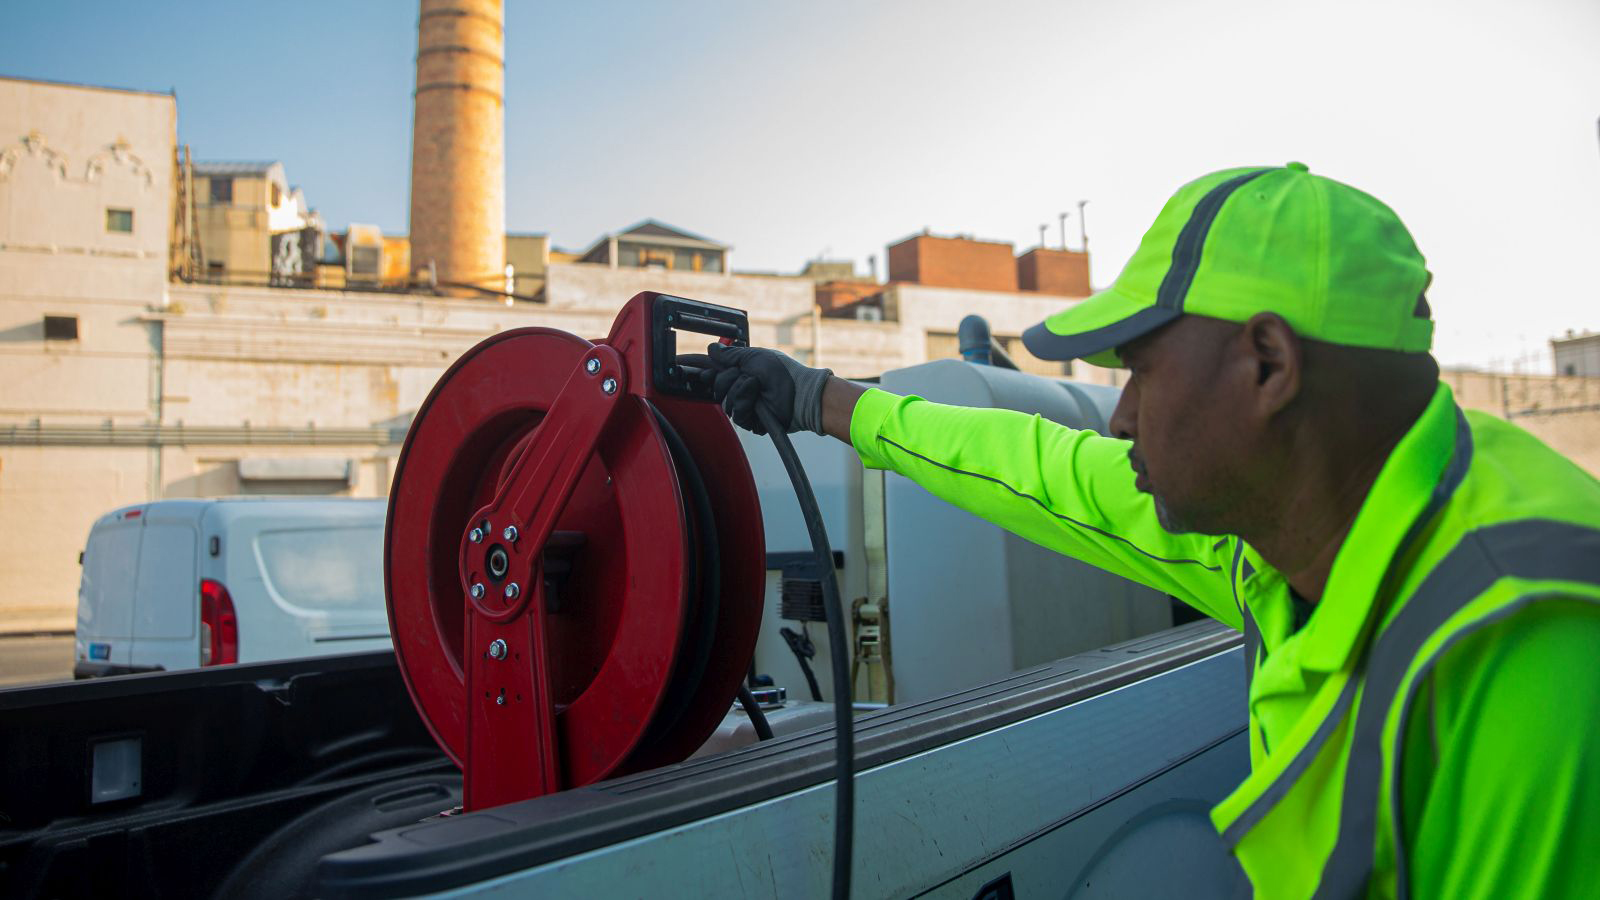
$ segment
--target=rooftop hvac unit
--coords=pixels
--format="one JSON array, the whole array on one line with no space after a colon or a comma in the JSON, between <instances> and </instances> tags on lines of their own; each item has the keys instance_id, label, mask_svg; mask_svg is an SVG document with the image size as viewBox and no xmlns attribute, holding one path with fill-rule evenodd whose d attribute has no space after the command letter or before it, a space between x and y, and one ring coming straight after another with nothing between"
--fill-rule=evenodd
<instances>
[{"instance_id":1,"label":"rooftop hvac unit","mask_svg":"<svg viewBox=\"0 0 1600 900\"><path fill-rule=\"evenodd\" d=\"M348 280L377 281L382 273L383 239L381 231L377 226L351 224L346 240L345 254Z\"/></svg>"},{"instance_id":2,"label":"rooftop hvac unit","mask_svg":"<svg viewBox=\"0 0 1600 900\"><path fill-rule=\"evenodd\" d=\"M872 305L862 304L856 307L856 318L860 321L867 321L878 322L883 320L883 312L881 307Z\"/></svg>"}]
</instances>

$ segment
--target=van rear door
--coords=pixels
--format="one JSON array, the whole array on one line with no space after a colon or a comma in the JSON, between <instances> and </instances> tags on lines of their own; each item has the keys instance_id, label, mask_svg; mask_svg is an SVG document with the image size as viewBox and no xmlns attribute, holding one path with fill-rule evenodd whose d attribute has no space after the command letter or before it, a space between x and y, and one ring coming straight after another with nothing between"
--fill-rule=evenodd
<instances>
[{"instance_id":1,"label":"van rear door","mask_svg":"<svg viewBox=\"0 0 1600 900\"><path fill-rule=\"evenodd\" d=\"M134 596L142 528L142 508L131 508L105 516L92 528L85 547L77 613L76 638L79 672L83 674L103 674L110 668L125 670L131 663Z\"/></svg>"},{"instance_id":2,"label":"van rear door","mask_svg":"<svg viewBox=\"0 0 1600 900\"><path fill-rule=\"evenodd\" d=\"M144 517L144 535L140 546L135 607L133 660L137 666L170 670L195 668L200 663L197 632L199 595L197 569L198 533L195 508L191 503L174 504L151 504Z\"/></svg>"}]
</instances>

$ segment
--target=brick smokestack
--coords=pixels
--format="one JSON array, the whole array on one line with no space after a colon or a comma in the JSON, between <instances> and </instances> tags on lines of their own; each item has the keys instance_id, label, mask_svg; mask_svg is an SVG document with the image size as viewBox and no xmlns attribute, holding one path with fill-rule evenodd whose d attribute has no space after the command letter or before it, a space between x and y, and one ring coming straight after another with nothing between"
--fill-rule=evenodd
<instances>
[{"instance_id":1,"label":"brick smokestack","mask_svg":"<svg viewBox=\"0 0 1600 900\"><path fill-rule=\"evenodd\" d=\"M410 222L411 267L425 278L430 260L434 263L439 281L470 283L498 289L504 286L504 63L503 11L501 0L421 0L414 114Z\"/></svg>"}]
</instances>

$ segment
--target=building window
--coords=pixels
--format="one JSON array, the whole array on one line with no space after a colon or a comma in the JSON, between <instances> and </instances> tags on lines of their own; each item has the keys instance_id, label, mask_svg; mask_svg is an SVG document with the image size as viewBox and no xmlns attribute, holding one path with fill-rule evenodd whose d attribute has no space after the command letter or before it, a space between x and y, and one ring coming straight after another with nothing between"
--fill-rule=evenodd
<instances>
[{"instance_id":1,"label":"building window","mask_svg":"<svg viewBox=\"0 0 1600 900\"><path fill-rule=\"evenodd\" d=\"M225 274L225 263L220 261L209 261L207 264L207 276L212 279L216 279L220 280Z\"/></svg>"},{"instance_id":2,"label":"building window","mask_svg":"<svg viewBox=\"0 0 1600 900\"><path fill-rule=\"evenodd\" d=\"M694 262L695 255L693 251L687 250L677 250L674 255L673 269L684 271L691 271L695 269Z\"/></svg>"},{"instance_id":3,"label":"building window","mask_svg":"<svg viewBox=\"0 0 1600 900\"><path fill-rule=\"evenodd\" d=\"M282 201L282 191L280 186L276 182L272 182L270 190L270 205L275 208L280 206Z\"/></svg>"},{"instance_id":4,"label":"building window","mask_svg":"<svg viewBox=\"0 0 1600 900\"><path fill-rule=\"evenodd\" d=\"M128 233L133 233L133 211L129 209L106 208L106 228L107 232Z\"/></svg>"},{"instance_id":5,"label":"building window","mask_svg":"<svg viewBox=\"0 0 1600 900\"><path fill-rule=\"evenodd\" d=\"M623 245L619 247L618 260L618 265L624 267L636 267L640 265L640 257L639 250L636 246L628 245Z\"/></svg>"},{"instance_id":6,"label":"building window","mask_svg":"<svg viewBox=\"0 0 1600 900\"><path fill-rule=\"evenodd\" d=\"M702 271L716 273L722 272L723 267L723 261L721 253L711 253L702 256Z\"/></svg>"},{"instance_id":7,"label":"building window","mask_svg":"<svg viewBox=\"0 0 1600 900\"><path fill-rule=\"evenodd\" d=\"M229 177L211 177L210 182L210 201L214 203L233 203L233 179Z\"/></svg>"},{"instance_id":8,"label":"building window","mask_svg":"<svg viewBox=\"0 0 1600 900\"><path fill-rule=\"evenodd\" d=\"M78 331L78 320L76 316L51 315L44 315L43 320L44 336L45 340L77 340L79 336Z\"/></svg>"}]
</instances>

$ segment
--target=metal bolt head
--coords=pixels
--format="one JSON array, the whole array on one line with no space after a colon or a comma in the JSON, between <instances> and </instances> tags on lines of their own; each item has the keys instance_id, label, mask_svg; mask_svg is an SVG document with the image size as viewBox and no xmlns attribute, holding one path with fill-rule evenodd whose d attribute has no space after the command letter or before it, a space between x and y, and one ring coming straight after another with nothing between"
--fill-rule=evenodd
<instances>
[{"instance_id":1,"label":"metal bolt head","mask_svg":"<svg viewBox=\"0 0 1600 900\"><path fill-rule=\"evenodd\" d=\"M485 593L485 586L481 583L473 583L470 588L470 594L473 599L481 599Z\"/></svg>"},{"instance_id":2,"label":"metal bolt head","mask_svg":"<svg viewBox=\"0 0 1600 900\"><path fill-rule=\"evenodd\" d=\"M488 654L492 659L501 660L505 658L507 654L507 646L505 640L496 638L490 645L488 650Z\"/></svg>"},{"instance_id":3,"label":"metal bolt head","mask_svg":"<svg viewBox=\"0 0 1600 900\"><path fill-rule=\"evenodd\" d=\"M496 705L504 705L506 701L504 694L501 694L496 697Z\"/></svg>"},{"instance_id":4,"label":"metal bolt head","mask_svg":"<svg viewBox=\"0 0 1600 900\"><path fill-rule=\"evenodd\" d=\"M601 364L598 358L589 358L585 363L585 370L590 375L594 375L598 374L601 368Z\"/></svg>"},{"instance_id":5,"label":"metal bolt head","mask_svg":"<svg viewBox=\"0 0 1600 900\"><path fill-rule=\"evenodd\" d=\"M518 529L513 525L507 525L503 531L503 538L507 541L513 543L517 541L519 534Z\"/></svg>"},{"instance_id":6,"label":"metal bolt head","mask_svg":"<svg viewBox=\"0 0 1600 900\"><path fill-rule=\"evenodd\" d=\"M469 533L468 538L473 543L481 543L485 536L483 529L475 526Z\"/></svg>"},{"instance_id":7,"label":"metal bolt head","mask_svg":"<svg viewBox=\"0 0 1600 900\"><path fill-rule=\"evenodd\" d=\"M615 378L608 378L603 380L601 387L605 394L614 394L618 388L618 384Z\"/></svg>"},{"instance_id":8,"label":"metal bolt head","mask_svg":"<svg viewBox=\"0 0 1600 900\"><path fill-rule=\"evenodd\" d=\"M519 585L515 582L510 582L505 587L504 592L506 599L514 599L519 595L520 591Z\"/></svg>"}]
</instances>

